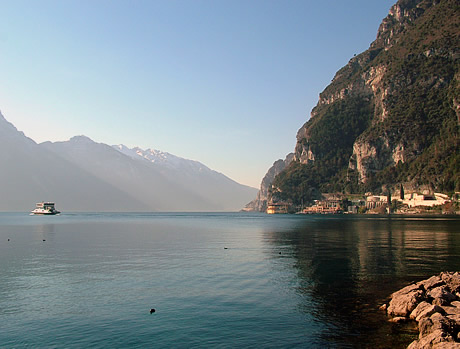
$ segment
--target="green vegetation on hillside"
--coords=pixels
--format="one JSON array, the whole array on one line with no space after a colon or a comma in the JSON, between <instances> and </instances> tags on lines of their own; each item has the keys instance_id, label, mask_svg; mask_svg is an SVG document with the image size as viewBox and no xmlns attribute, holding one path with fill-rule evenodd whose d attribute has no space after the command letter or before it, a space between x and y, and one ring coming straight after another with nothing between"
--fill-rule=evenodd
<instances>
[{"instance_id":1,"label":"green vegetation on hillside","mask_svg":"<svg viewBox=\"0 0 460 349\"><path fill-rule=\"evenodd\" d=\"M349 159L352 153L353 144L357 137L368 127L373 111L373 103L369 100L355 97L351 97L333 104L328 108L323 108L315 118L309 121L315 125L310 128L311 134L308 140L304 139L305 145L310 146L315 156L315 161L304 165L294 161L288 168L275 178L274 185L279 190L275 194L279 200L291 200L296 204L300 204L302 200L306 202L314 198L318 190L323 191L338 190L342 187L332 184L340 179L342 173L348 166Z\"/></svg>"},{"instance_id":2,"label":"green vegetation on hillside","mask_svg":"<svg viewBox=\"0 0 460 349\"><path fill-rule=\"evenodd\" d=\"M342 95L329 104L320 104L314 108L314 116L305 125L307 137L299 140L300 145L311 150L315 159L305 164L295 161L274 180L271 192L275 200L290 201L294 204L310 201L323 192L363 193L367 191L380 192L384 186L396 186L400 183L429 186L433 190L445 192L460 191L459 170L459 117L456 113L456 103L460 103L459 79L460 75L460 2L453 0L404 0L397 3L405 9L406 16L399 22L393 17L387 17L387 30L372 44L370 49L355 57L337 73L333 81L320 95L322 99ZM369 165L367 181L361 183L358 172L348 167L353 150L353 144L357 141L375 146L377 161ZM380 91L372 91L364 85L364 77L370 68L385 67ZM383 120L377 117L382 110L374 110L377 96L384 96L382 102L387 112ZM404 162L394 163L391 153L397 146L404 150Z\"/></svg>"}]
</instances>

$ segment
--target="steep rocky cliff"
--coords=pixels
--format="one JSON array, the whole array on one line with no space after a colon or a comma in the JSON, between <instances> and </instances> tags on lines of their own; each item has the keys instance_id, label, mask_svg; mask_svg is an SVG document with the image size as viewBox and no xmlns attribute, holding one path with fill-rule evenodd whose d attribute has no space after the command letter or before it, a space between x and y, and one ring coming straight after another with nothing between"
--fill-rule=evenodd
<instances>
[{"instance_id":1,"label":"steep rocky cliff","mask_svg":"<svg viewBox=\"0 0 460 349\"><path fill-rule=\"evenodd\" d=\"M270 191L271 185L276 176L282 172L286 167L290 165L294 158L294 154L291 153L286 156L285 160L280 159L274 162L274 163L262 180L261 185L256 198L245 206L244 211L255 211L264 212L267 208L267 204L270 199Z\"/></svg>"},{"instance_id":2,"label":"steep rocky cliff","mask_svg":"<svg viewBox=\"0 0 460 349\"><path fill-rule=\"evenodd\" d=\"M288 200L295 204L313 199L314 189L324 192L380 192L382 188L395 187L403 183L413 188L422 188L447 192L460 191L459 172L458 130L460 122L460 90L459 86L460 70L460 3L456 0L400 0L392 8L379 27L376 39L366 51L352 58L347 65L338 71L330 85L322 92L309 120L298 130L294 158L290 165L272 181L269 196L276 200Z\"/></svg>"}]
</instances>

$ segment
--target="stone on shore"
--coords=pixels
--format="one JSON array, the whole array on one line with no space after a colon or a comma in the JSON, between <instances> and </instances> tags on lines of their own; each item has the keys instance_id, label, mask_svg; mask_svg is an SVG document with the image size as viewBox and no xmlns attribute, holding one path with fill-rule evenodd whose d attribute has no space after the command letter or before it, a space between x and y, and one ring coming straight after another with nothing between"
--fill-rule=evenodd
<instances>
[{"instance_id":1,"label":"stone on shore","mask_svg":"<svg viewBox=\"0 0 460 349\"><path fill-rule=\"evenodd\" d=\"M411 343L408 347L408 349L414 349L437 348L460 348L456 345L460 345L460 343L455 343L453 338L451 336L445 337L443 331L435 331L424 337ZM444 345L448 344L448 346Z\"/></svg>"},{"instance_id":2,"label":"stone on shore","mask_svg":"<svg viewBox=\"0 0 460 349\"><path fill-rule=\"evenodd\" d=\"M431 289L435 288L444 284L444 282L439 275L435 275L437 276L432 276L432 277L426 280L422 281L416 284L422 285L425 290Z\"/></svg>"},{"instance_id":3,"label":"stone on shore","mask_svg":"<svg viewBox=\"0 0 460 349\"><path fill-rule=\"evenodd\" d=\"M456 293L460 292L460 272L455 272L457 273L441 273L441 278L449 287L451 291L451 292ZM460 295L456 295L459 297Z\"/></svg>"},{"instance_id":4,"label":"stone on shore","mask_svg":"<svg viewBox=\"0 0 460 349\"><path fill-rule=\"evenodd\" d=\"M448 287L445 285L443 285L430 290L427 292L427 296L431 298L433 298L432 304L441 305L439 306L450 304L451 302L456 300L456 296L446 289Z\"/></svg>"},{"instance_id":5,"label":"stone on shore","mask_svg":"<svg viewBox=\"0 0 460 349\"><path fill-rule=\"evenodd\" d=\"M419 302L423 300L423 289L421 289L420 285L410 285L397 292L392 295L392 299L389 304L387 311L389 315L398 316L402 316L406 317L415 309Z\"/></svg>"},{"instance_id":6,"label":"stone on shore","mask_svg":"<svg viewBox=\"0 0 460 349\"><path fill-rule=\"evenodd\" d=\"M429 305L428 307L423 309L424 310L420 312L415 319L418 323L419 322L424 318L429 317L436 313L440 313L442 315L446 315L446 311L440 306L436 305Z\"/></svg>"},{"instance_id":7,"label":"stone on shore","mask_svg":"<svg viewBox=\"0 0 460 349\"><path fill-rule=\"evenodd\" d=\"M409 321L410 320L406 317L396 317L392 318L388 321L395 323L404 323Z\"/></svg>"},{"instance_id":8,"label":"stone on shore","mask_svg":"<svg viewBox=\"0 0 460 349\"><path fill-rule=\"evenodd\" d=\"M431 304L425 301L421 301L417 306L411 313L409 318L417 321L419 320L416 320L418 316L424 312L425 312L425 310L432 306Z\"/></svg>"},{"instance_id":9,"label":"stone on shore","mask_svg":"<svg viewBox=\"0 0 460 349\"><path fill-rule=\"evenodd\" d=\"M410 349L441 348L455 348L460 349L460 272L443 272L426 280L407 286L400 290L392 294L390 302L386 310L388 314L392 317L391 322L399 323L413 320L418 323L419 335L419 339L411 343L408 348Z\"/></svg>"}]
</instances>

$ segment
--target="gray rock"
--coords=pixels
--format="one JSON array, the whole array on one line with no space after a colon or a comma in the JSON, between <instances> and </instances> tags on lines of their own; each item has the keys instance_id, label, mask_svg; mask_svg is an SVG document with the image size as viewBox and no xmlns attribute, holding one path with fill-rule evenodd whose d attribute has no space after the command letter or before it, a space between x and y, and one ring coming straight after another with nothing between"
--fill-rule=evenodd
<instances>
[{"instance_id":1,"label":"gray rock","mask_svg":"<svg viewBox=\"0 0 460 349\"><path fill-rule=\"evenodd\" d=\"M419 322L419 339L429 334L437 331L441 331L447 334L452 334L456 332L457 325L455 321L439 313L435 313L429 317L421 318Z\"/></svg>"},{"instance_id":2,"label":"gray rock","mask_svg":"<svg viewBox=\"0 0 460 349\"><path fill-rule=\"evenodd\" d=\"M426 317L430 317L434 314L436 313L440 313L442 315L446 315L446 314L445 310L441 307L437 305L430 305L430 306L425 308L419 313L415 319L418 322L422 319Z\"/></svg>"},{"instance_id":3,"label":"gray rock","mask_svg":"<svg viewBox=\"0 0 460 349\"><path fill-rule=\"evenodd\" d=\"M411 343L408 348L412 349L431 348L438 348L443 349L455 348L460 349L460 274L446 272L423 281L407 286L400 290L392 294L392 298L387 309L389 315L395 316L395 318L389 321L397 323L408 321L408 316L418 322L419 334L419 339Z\"/></svg>"},{"instance_id":4,"label":"gray rock","mask_svg":"<svg viewBox=\"0 0 460 349\"><path fill-rule=\"evenodd\" d=\"M433 298L432 304L441 305L447 305L456 300L456 296L449 291L447 285L443 285L432 289L427 292L427 297Z\"/></svg>"},{"instance_id":5,"label":"gray rock","mask_svg":"<svg viewBox=\"0 0 460 349\"><path fill-rule=\"evenodd\" d=\"M450 292L455 294L456 292L460 292L460 276L459 272L452 273L446 272L440 274L441 279L444 281L450 290Z\"/></svg>"},{"instance_id":6,"label":"gray rock","mask_svg":"<svg viewBox=\"0 0 460 349\"><path fill-rule=\"evenodd\" d=\"M424 292L416 285L411 285L393 294L392 299L387 310L389 315L398 316L407 316L415 309L419 302L423 300L424 296Z\"/></svg>"},{"instance_id":7,"label":"gray rock","mask_svg":"<svg viewBox=\"0 0 460 349\"><path fill-rule=\"evenodd\" d=\"M394 317L389 320L389 322L396 323L404 323L409 321L410 320L406 317Z\"/></svg>"},{"instance_id":8,"label":"gray rock","mask_svg":"<svg viewBox=\"0 0 460 349\"><path fill-rule=\"evenodd\" d=\"M447 315L460 315L460 308L455 307L451 306L442 306L442 307Z\"/></svg>"},{"instance_id":9,"label":"gray rock","mask_svg":"<svg viewBox=\"0 0 460 349\"><path fill-rule=\"evenodd\" d=\"M443 342L436 344L431 348L438 349L459 349L460 347L460 343L450 342Z\"/></svg>"},{"instance_id":10,"label":"gray rock","mask_svg":"<svg viewBox=\"0 0 460 349\"><path fill-rule=\"evenodd\" d=\"M438 313L436 317L432 316L432 320L435 324L435 325L440 327L446 334L451 336L455 339L458 339L458 333L460 329L460 322L458 322L458 318L453 318L446 316L440 316Z\"/></svg>"},{"instance_id":11,"label":"gray rock","mask_svg":"<svg viewBox=\"0 0 460 349\"><path fill-rule=\"evenodd\" d=\"M410 316L410 318L414 320L424 311L428 308L431 307L431 304L425 301L421 301L417 306L411 313Z\"/></svg>"},{"instance_id":12,"label":"gray rock","mask_svg":"<svg viewBox=\"0 0 460 349\"><path fill-rule=\"evenodd\" d=\"M400 295L407 294L413 291L422 289L421 288L421 283L417 283L419 284L412 284L405 287L398 291L394 292L391 296L392 298L396 297Z\"/></svg>"},{"instance_id":13,"label":"gray rock","mask_svg":"<svg viewBox=\"0 0 460 349\"><path fill-rule=\"evenodd\" d=\"M441 330L437 330L437 331L431 333L413 342L409 345L407 349L422 349L431 348L440 343L443 343L448 342L456 344L452 336L448 335L442 331Z\"/></svg>"},{"instance_id":14,"label":"gray rock","mask_svg":"<svg viewBox=\"0 0 460 349\"><path fill-rule=\"evenodd\" d=\"M447 316L451 318L456 320L459 325L460 326L460 314L458 313L454 314L447 314ZM460 331L460 327L459 328Z\"/></svg>"},{"instance_id":15,"label":"gray rock","mask_svg":"<svg viewBox=\"0 0 460 349\"><path fill-rule=\"evenodd\" d=\"M432 277L426 280L419 282L418 285L422 285L426 291L431 289L445 284L445 283L441 278L440 276L432 276Z\"/></svg>"}]
</instances>

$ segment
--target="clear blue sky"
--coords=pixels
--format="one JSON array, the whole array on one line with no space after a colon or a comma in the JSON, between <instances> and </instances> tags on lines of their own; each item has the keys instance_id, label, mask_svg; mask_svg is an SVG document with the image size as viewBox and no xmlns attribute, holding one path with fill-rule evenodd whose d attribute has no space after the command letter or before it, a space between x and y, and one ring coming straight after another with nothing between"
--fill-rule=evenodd
<instances>
[{"instance_id":1,"label":"clear blue sky","mask_svg":"<svg viewBox=\"0 0 460 349\"><path fill-rule=\"evenodd\" d=\"M180 0L64 0L0 0L0 109L7 120L37 142L66 140L75 135L85 135L98 142L158 149L201 162L241 183L257 187L271 164L294 149L296 132L307 121L320 93L329 83L337 70L346 64L353 55L366 50L375 38L380 23L396 0L309 1L283 0Z\"/></svg>"}]
</instances>

